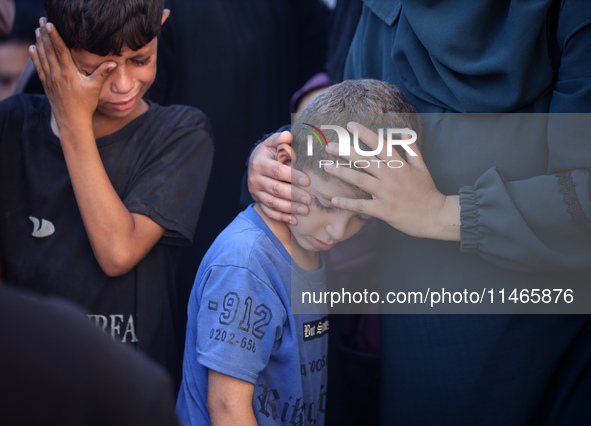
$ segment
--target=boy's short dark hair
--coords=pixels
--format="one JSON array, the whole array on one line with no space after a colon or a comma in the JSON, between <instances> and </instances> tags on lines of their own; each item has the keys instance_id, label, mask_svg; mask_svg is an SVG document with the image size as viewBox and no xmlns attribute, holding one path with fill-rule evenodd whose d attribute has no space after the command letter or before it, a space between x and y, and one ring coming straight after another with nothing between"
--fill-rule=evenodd
<instances>
[{"instance_id":1,"label":"boy's short dark hair","mask_svg":"<svg viewBox=\"0 0 591 426\"><path fill-rule=\"evenodd\" d=\"M397 87L390 83L371 79L347 80L346 81L329 87L311 102L296 120L292 127L292 148L296 156L296 161L293 167L304 172L312 171L327 180L330 176L323 168L319 167L319 160L328 160L342 163L346 161L327 153L324 148L313 150L313 155L309 156L307 152L307 138L310 133L306 128L310 123L318 128L322 125L335 125L345 128L349 121L353 120L375 131L380 128L410 128L417 133L417 144L419 147L422 134L422 121L419 115L407 99ZM394 147L402 157L406 160L406 152L399 146ZM359 140L359 148L365 150L371 150ZM367 173L365 169L358 170Z\"/></svg>"},{"instance_id":2,"label":"boy's short dark hair","mask_svg":"<svg viewBox=\"0 0 591 426\"><path fill-rule=\"evenodd\" d=\"M120 55L123 47L126 46L132 50L138 50L147 44L155 37L159 35L164 4L164 0L42 0L46 12L48 21L54 24L69 49L82 49L101 56L113 55Z\"/></svg>"}]
</instances>

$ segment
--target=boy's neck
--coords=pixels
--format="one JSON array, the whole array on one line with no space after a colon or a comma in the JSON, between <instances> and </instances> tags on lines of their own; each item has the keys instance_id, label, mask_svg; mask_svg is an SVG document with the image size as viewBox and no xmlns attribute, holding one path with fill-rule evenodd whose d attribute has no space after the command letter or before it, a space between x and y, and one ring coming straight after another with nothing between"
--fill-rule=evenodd
<instances>
[{"instance_id":1,"label":"boy's neck","mask_svg":"<svg viewBox=\"0 0 591 426\"><path fill-rule=\"evenodd\" d=\"M257 203L254 207L255 210L282 244L289 254L294 262L300 267L305 270L316 270L320 268L320 258L318 252L306 250L299 245L295 239L292 239L291 232L288 224L269 218Z\"/></svg>"}]
</instances>

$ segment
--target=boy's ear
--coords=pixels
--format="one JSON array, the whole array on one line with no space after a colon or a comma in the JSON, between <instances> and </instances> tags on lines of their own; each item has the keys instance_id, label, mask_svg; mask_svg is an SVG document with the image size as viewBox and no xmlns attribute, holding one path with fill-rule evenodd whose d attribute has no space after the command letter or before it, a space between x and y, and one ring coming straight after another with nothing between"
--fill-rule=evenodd
<instances>
[{"instance_id":1,"label":"boy's ear","mask_svg":"<svg viewBox=\"0 0 591 426\"><path fill-rule=\"evenodd\" d=\"M283 164L290 166L296 163L296 157L295 153L292 148L290 144L280 144L277 148L277 160Z\"/></svg>"},{"instance_id":2,"label":"boy's ear","mask_svg":"<svg viewBox=\"0 0 591 426\"><path fill-rule=\"evenodd\" d=\"M163 25L169 16L170 14L170 10L168 9L164 9L163 11L161 25Z\"/></svg>"}]
</instances>

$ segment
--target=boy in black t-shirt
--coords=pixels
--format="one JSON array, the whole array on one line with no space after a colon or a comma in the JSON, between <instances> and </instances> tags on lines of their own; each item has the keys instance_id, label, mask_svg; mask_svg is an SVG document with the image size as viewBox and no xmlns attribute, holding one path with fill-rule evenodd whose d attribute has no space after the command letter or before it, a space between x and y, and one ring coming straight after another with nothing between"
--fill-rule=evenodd
<instances>
[{"instance_id":1,"label":"boy in black t-shirt","mask_svg":"<svg viewBox=\"0 0 591 426\"><path fill-rule=\"evenodd\" d=\"M174 292L173 276L178 244L189 242L193 235L211 166L212 138L207 118L195 108L175 106L164 108L142 98L155 78L157 39L161 26L170 13L163 8L163 0L43 0L48 19L42 17L36 33L37 44L28 49L47 96L16 96L0 104L0 245L7 279L23 287L67 297L82 304L92 312L89 318L119 341L135 344L176 374L180 359L175 352L173 308Z\"/></svg>"}]
</instances>

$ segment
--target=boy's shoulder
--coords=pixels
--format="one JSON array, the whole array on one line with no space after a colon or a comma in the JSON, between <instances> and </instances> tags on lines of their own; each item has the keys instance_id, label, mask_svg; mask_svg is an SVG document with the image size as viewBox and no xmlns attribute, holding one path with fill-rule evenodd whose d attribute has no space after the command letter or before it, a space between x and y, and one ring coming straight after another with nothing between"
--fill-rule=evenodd
<instances>
[{"instance_id":1,"label":"boy's shoulder","mask_svg":"<svg viewBox=\"0 0 591 426\"><path fill-rule=\"evenodd\" d=\"M232 266L249 269L254 272L283 269L289 271L291 258L283 246L250 205L234 219L218 236L204 257L200 270L218 266Z\"/></svg>"},{"instance_id":2,"label":"boy's shoulder","mask_svg":"<svg viewBox=\"0 0 591 426\"><path fill-rule=\"evenodd\" d=\"M147 99L143 99L148 103L149 108L147 112L143 114L142 126L148 126L155 121L159 123L164 123L167 127L181 130L190 127L198 127L203 128L210 134L212 134L210 122L207 116L199 109L195 107L186 105L175 105L163 106Z\"/></svg>"}]
</instances>

